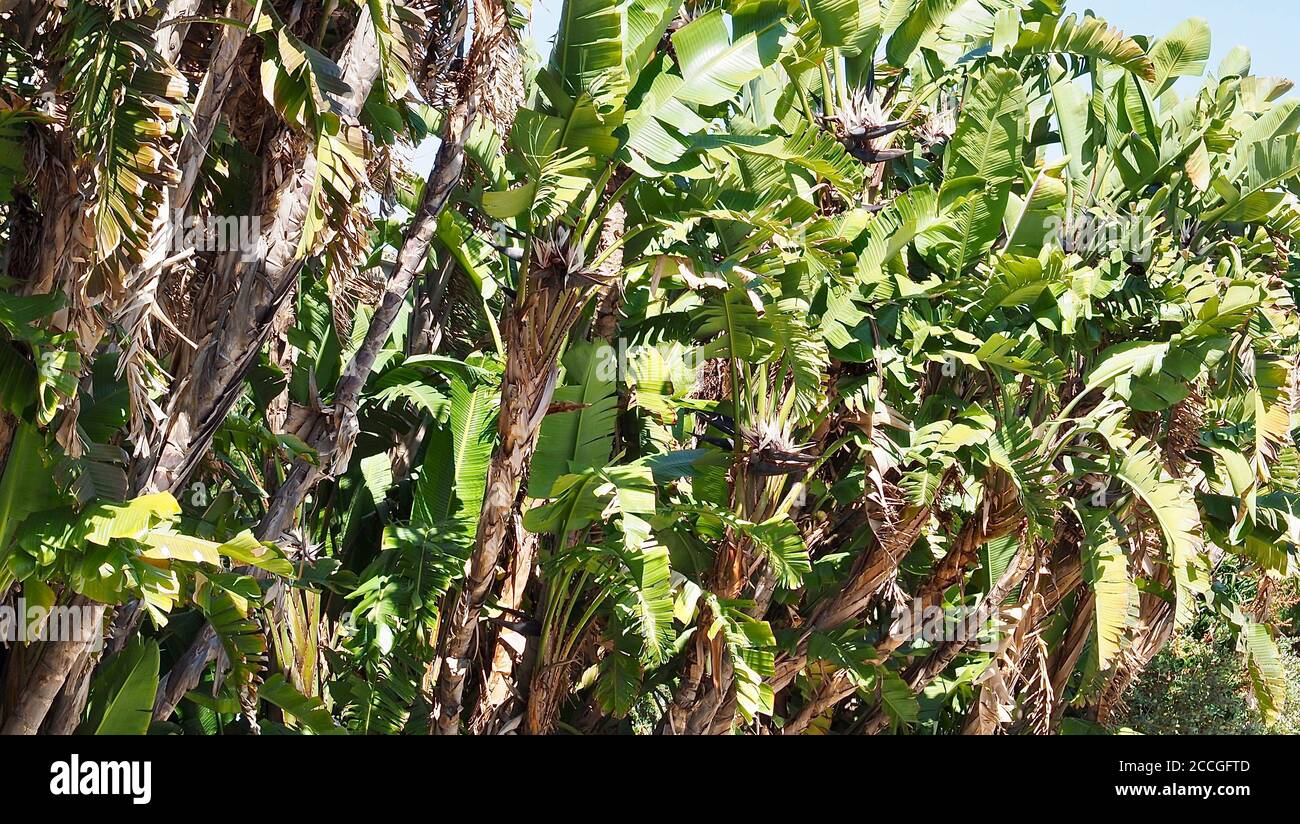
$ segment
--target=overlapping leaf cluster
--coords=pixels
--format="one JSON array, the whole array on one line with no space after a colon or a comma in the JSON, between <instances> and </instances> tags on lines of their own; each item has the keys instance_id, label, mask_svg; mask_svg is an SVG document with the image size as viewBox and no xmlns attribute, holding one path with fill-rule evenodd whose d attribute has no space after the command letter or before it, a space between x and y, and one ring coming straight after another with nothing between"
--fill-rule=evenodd
<instances>
[{"instance_id":1,"label":"overlapping leaf cluster","mask_svg":"<svg viewBox=\"0 0 1300 824\"><path fill-rule=\"evenodd\" d=\"M0 490L0 595L104 604L124 639L98 664L76 725L122 731L111 694L139 704L135 728L327 732L1046 733L1110 725L1134 679L1172 635L1207 610L1236 629L1262 715L1275 718L1285 695L1271 601L1293 584L1300 538L1300 455L1293 433L1299 324L1291 243L1300 223L1300 109L1286 80L1253 76L1244 48L1209 67L1210 30L1195 18L1154 39L1127 34L1052 0L727 0L568 0L547 65L533 70L510 123L495 122L476 79L504 41L478 23L452 63L420 60L418 34L460 19L457 6L386 0L308 25L273 2L253 23L260 73L243 79L296 143L309 198L290 247L300 268L202 454L177 494L140 494L141 452L108 345L51 366L74 338L57 313L80 292L18 284L0 305L9 445ZM212 209L265 149L230 110L203 179ZM337 113L349 70L342 32L373 23L381 70L359 118ZM448 171L442 146L428 181L418 182L387 154L434 131L459 148L454 195L428 207ZM18 75L0 98L0 142L53 128ZM171 157L172 136L150 129L147 145L117 143L87 180L97 227L118 155ZM106 255L148 241L153 212L92 241ZM0 157L0 202L39 202L22 171ZM152 353L165 368L186 367L185 341L163 337ZM136 53L93 48L70 16L70 43L112 62ZM196 660L200 688L157 703ZM155 54L116 82L162 77ZM90 124L67 120L82 164ZM8 246L21 242L18 208L9 206ZM423 69L455 80L436 95ZM127 617L137 601L153 619L142 627ZM158 26L129 13L117 25Z\"/></svg>"}]
</instances>

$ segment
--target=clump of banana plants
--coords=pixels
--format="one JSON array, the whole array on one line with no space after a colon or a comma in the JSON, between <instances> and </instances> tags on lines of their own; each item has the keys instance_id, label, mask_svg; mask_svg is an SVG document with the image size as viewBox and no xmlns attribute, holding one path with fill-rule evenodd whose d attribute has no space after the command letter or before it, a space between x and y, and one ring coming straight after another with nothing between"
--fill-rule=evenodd
<instances>
[{"instance_id":1,"label":"clump of banana plants","mask_svg":"<svg viewBox=\"0 0 1300 824\"><path fill-rule=\"evenodd\" d=\"M566 0L547 59L530 59L523 6L496 2L222 3L41 3L18 0L0 10L0 609L69 609L89 630L72 639L28 634L0 649L0 732L210 734L1050 734L1115 731L1131 686L1162 648L1210 614L1235 636L1262 723L1279 719L1287 694L1280 610L1296 584L1300 471L1296 413L1300 110L1287 80L1255 76L1241 47L1211 67L1209 27L1193 17L1154 37L1134 36L1056 2L929 2ZM234 215L258 216L257 231L212 249L189 229Z\"/></svg>"}]
</instances>

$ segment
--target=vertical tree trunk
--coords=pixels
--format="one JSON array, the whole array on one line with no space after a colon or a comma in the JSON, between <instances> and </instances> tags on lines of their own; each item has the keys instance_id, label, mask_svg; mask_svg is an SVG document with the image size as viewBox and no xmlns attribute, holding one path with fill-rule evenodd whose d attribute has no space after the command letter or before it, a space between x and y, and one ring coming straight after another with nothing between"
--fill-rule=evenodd
<instances>
[{"instance_id":1,"label":"vertical tree trunk","mask_svg":"<svg viewBox=\"0 0 1300 824\"><path fill-rule=\"evenodd\" d=\"M299 460L273 498L260 530L267 539L274 540L284 531L309 490L324 473L336 474L346 470L359 428L357 416L361 393L382 347L389 337L416 274L425 261L441 213L461 177L464 164L464 144L475 115L477 93L470 91L447 116L438 154L425 186L421 202L409 226L393 272L372 317L363 342L344 369L336 385L331 422L322 416L315 421L307 441L320 456L317 465Z\"/></svg>"},{"instance_id":2,"label":"vertical tree trunk","mask_svg":"<svg viewBox=\"0 0 1300 824\"><path fill-rule=\"evenodd\" d=\"M71 735L80 723L88 699L91 679L100 656L92 651L89 646L84 648L65 681L64 687L57 697L41 729L43 735Z\"/></svg>"},{"instance_id":3,"label":"vertical tree trunk","mask_svg":"<svg viewBox=\"0 0 1300 824\"><path fill-rule=\"evenodd\" d=\"M115 319L127 330L130 343L118 368L128 373L132 412L130 422L132 440L141 451L150 444L150 429L165 425L149 396L152 382L148 367L139 361L153 341L151 326L155 319L175 331L175 327L158 305L158 293L183 230L183 220L223 106L230 91L235 61L247 36L247 27L219 25L210 59L195 100L190 127L185 131L176 153L177 176L173 185L165 188L142 261L129 278L131 286ZM187 23L158 30L156 37L162 55L171 62L177 58ZM172 0L165 19L196 14L202 0ZM251 23L253 8L241 0L231 0L228 15L245 24Z\"/></svg>"},{"instance_id":4,"label":"vertical tree trunk","mask_svg":"<svg viewBox=\"0 0 1300 824\"><path fill-rule=\"evenodd\" d=\"M374 362L391 332L414 278L426 258L439 216L460 180L464 166L464 145L476 113L477 89L473 78L467 78L462 97L446 118L439 151L424 188L421 203L411 221L395 267L369 325L365 339L343 371L336 385L332 420L320 415L312 424L307 440L321 458L316 465L297 460L282 484L277 489L256 532L262 540L275 540L286 531L311 488L325 473L345 472L358 431L357 414L361 392L373 369ZM155 707L155 718L166 718L187 690L192 689L219 646L210 626L206 625L161 689Z\"/></svg>"},{"instance_id":5,"label":"vertical tree trunk","mask_svg":"<svg viewBox=\"0 0 1300 824\"><path fill-rule=\"evenodd\" d=\"M506 710L515 705L509 700L520 692L513 684L528 685L524 711L524 730L532 735L549 733L569 686L568 674L573 665L563 662L543 661L530 672L532 662L524 659L529 652L536 653L525 637L509 629L501 629L490 643L491 649L489 674L475 716L475 732L492 732L508 721ZM612 344L617 331L618 313L622 303L622 247L616 247L604 260L598 270L600 277L608 283L598 295L590 336ZM500 597L501 605L519 610L538 555L538 536L525 532L516 516L515 551L508 564L507 580ZM606 197L615 198L601 225L596 251L603 252L622 240L626 219L626 210L618 196L620 188L631 173L623 168L614 172L604 188Z\"/></svg>"},{"instance_id":6,"label":"vertical tree trunk","mask_svg":"<svg viewBox=\"0 0 1300 824\"><path fill-rule=\"evenodd\" d=\"M316 154L304 146L297 171L283 184L275 217L259 241L260 254L254 261L239 263L240 286L235 303L185 374L178 374L160 448L141 485L146 492L177 490L201 457L216 430L238 396L247 370L252 366L279 309L294 284L304 261L298 257L298 246L314 192ZM379 74L381 59L376 33L368 8L364 8L340 61L344 79L350 90L341 101L344 118L355 119ZM184 694L195 686L219 646L214 630L206 623L193 643L160 684L154 707L154 720L166 719ZM211 136L225 91L216 83L231 71L240 43L231 42L218 47L208 79L213 101L209 119L195 125ZM282 501L259 525L258 537L278 537L296 506ZM307 472L296 465L276 495L284 500L306 494ZM192 154L182 157L194 165L202 161L198 134ZM192 193L193 175L187 182L182 168L182 191Z\"/></svg>"},{"instance_id":7,"label":"vertical tree trunk","mask_svg":"<svg viewBox=\"0 0 1300 824\"><path fill-rule=\"evenodd\" d=\"M208 663L216 656L219 646L217 635L211 625L205 622L196 639L168 673L161 678L157 689L153 711L153 720L162 721L168 719L185 694L197 686Z\"/></svg>"},{"instance_id":8,"label":"vertical tree trunk","mask_svg":"<svg viewBox=\"0 0 1300 824\"><path fill-rule=\"evenodd\" d=\"M83 654L91 646L93 634L101 632L101 625L105 607L77 594L69 600L67 607L77 609L84 608L90 619L87 625L82 625L83 639L52 640L43 643L39 657L14 703L7 711L0 735L32 735L37 732L68 677Z\"/></svg>"},{"instance_id":9,"label":"vertical tree trunk","mask_svg":"<svg viewBox=\"0 0 1300 824\"><path fill-rule=\"evenodd\" d=\"M200 349L187 373L176 375L165 428L145 485L145 491L174 491L180 487L202 457L218 427L239 395L243 379L254 363L283 302L292 291L305 260L298 251L315 192L317 156L310 146L302 146L293 174L281 185L275 216L258 241L259 252L252 261L239 260L235 265L236 295L206 344ZM365 6L340 59L343 80L350 89L338 99L343 121L355 121L379 74L382 58L369 8Z\"/></svg>"},{"instance_id":10,"label":"vertical tree trunk","mask_svg":"<svg viewBox=\"0 0 1300 824\"><path fill-rule=\"evenodd\" d=\"M499 443L490 463L475 545L467 576L448 620L450 624L443 652L437 694L439 705L433 732L445 735L459 733L462 696L471 661L469 656L480 613L494 580L497 561L505 545L515 509L515 501L535 445L540 424L551 399L557 375L553 351L548 361L538 365L531 359L537 355L536 324L549 313L523 310L510 315L504 331L507 355L498 425ZM538 305L542 296L535 292L527 300Z\"/></svg>"},{"instance_id":11,"label":"vertical tree trunk","mask_svg":"<svg viewBox=\"0 0 1300 824\"><path fill-rule=\"evenodd\" d=\"M493 641L488 679L482 692L473 723L475 732L481 734L494 734L500 731L518 706L515 700L521 685L528 683L530 674L524 660L535 647L529 637L509 628L501 627ZM524 529L521 518L516 516L513 534L514 550L509 561L505 582L498 600L501 606L515 610L520 610L537 558L539 536Z\"/></svg>"},{"instance_id":12,"label":"vertical tree trunk","mask_svg":"<svg viewBox=\"0 0 1300 824\"><path fill-rule=\"evenodd\" d=\"M735 685L734 666L726 649L721 631L711 640L701 628L693 636L680 685L659 724L658 733L666 735L701 735L729 729L734 714ZM701 596L697 628L709 626L714 619ZM729 706L733 708L729 715L723 710Z\"/></svg>"},{"instance_id":13,"label":"vertical tree trunk","mask_svg":"<svg viewBox=\"0 0 1300 824\"><path fill-rule=\"evenodd\" d=\"M506 360L498 421L499 441L490 462L474 547L465 578L451 610L442 616L447 627L440 639L436 714L430 726L434 734L459 733L465 684L472 661L471 655L480 613L495 580L496 567L516 515L516 499L535 446L540 425L550 403L557 376L557 355L587 295L585 290L540 282L531 271L523 274L526 294L517 302L503 325ZM484 79L493 77L491 69L478 69L478 62L493 63L508 27L501 6L489 0L475 2L475 44L469 63ZM487 81L484 93L488 110L509 109L513 96L505 97Z\"/></svg>"}]
</instances>

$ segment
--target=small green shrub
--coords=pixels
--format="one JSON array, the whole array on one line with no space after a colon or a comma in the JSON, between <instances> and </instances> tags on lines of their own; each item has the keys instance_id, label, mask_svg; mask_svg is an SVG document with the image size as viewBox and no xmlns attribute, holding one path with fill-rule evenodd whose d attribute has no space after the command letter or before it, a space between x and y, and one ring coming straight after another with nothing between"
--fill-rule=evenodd
<instances>
[{"instance_id":1,"label":"small green shrub","mask_svg":"<svg viewBox=\"0 0 1300 824\"><path fill-rule=\"evenodd\" d=\"M1300 734L1300 659L1295 648L1300 639L1279 637L1278 644L1287 675L1287 701L1281 717L1275 725L1267 727L1254 704L1245 665L1235 646L1235 639L1225 626L1217 626L1203 636L1177 636L1157 655L1126 696L1127 712L1115 720L1115 727L1126 726L1145 734L1222 734L1227 735Z\"/></svg>"}]
</instances>

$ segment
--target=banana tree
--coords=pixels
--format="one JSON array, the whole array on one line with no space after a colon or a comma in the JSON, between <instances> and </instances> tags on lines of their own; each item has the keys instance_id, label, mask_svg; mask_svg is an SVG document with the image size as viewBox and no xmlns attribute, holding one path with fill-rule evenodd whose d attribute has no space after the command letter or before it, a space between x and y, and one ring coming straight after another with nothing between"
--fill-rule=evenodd
<instances>
[{"instance_id":1,"label":"banana tree","mask_svg":"<svg viewBox=\"0 0 1300 824\"><path fill-rule=\"evenodd\" d=\"M1040 733L1105 731L1119 722L1128 688L1169 639L1213 618L1233 629L1260 716L1277 719L1286 696L1275 607L1295 579L1300 483L1292 388L1300 343L1290 245L1299 226L1300 120L1288 81L1254 76L1243 48L1209 72L1210 30L1195 18L1148 39L1044 1L568 0L547 66L525 70L515 39L523 7L489 2L0 3L0 604L72 609L106 644L31 637L0 652L3 732L548 733ZM232 212L266 215L249 249L202 248L184 227ZM409 148L437 140L428 174L408 169Z\"/></svg>"},{"instance_id":2,"label":"banana tree","mask_svg":"<svg viewBox=\"0 0 1300 824\"><path fill-rule=\"evenodd\" d=\"M510 283L512 294L501 329L505 358L498 423L498 443L492 457L468 571L439 646L442 662L438 678L439 711L435 731L444 735L458 733L465 678L473 662L470 646L508 536L524 475L555 388L558 357L579 314L612 278L599 270L600 256L610 253L594 249L603 219L626 192L623 186L607 192L607 184L619 166L620 137L616 136L626 116L626 96L640 73L638 53L657 42L660 32L645 19L645 9L603 2L571 2L564 6L550 65L537 74L534 106L519 109L512 129L506 165L517 186L482 193L481 214L500 223L502 235L522 241L511 254L519 260ZM633 10L638 24L626 44L622 38L626 19L630 29Z\"/></svg>"}]
</instances>

